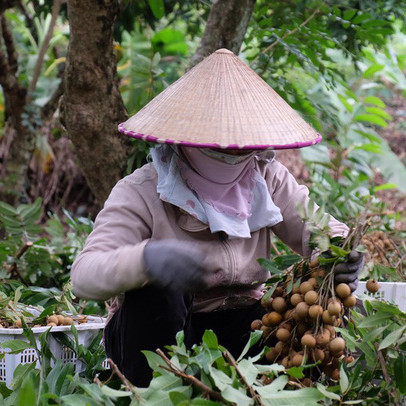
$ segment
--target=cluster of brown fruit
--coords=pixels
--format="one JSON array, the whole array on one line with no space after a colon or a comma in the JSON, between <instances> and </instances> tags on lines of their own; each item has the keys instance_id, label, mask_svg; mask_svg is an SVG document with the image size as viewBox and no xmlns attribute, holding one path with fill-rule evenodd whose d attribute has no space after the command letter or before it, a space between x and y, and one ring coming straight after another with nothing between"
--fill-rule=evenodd
<instances>
[{"instance_id":1,"label":"cluster of brown fruit","mask_svg":"<svg viewBox=\"0 0 406 406\"><path fill-rule=\"evenodd\" d=\"M41 327L48 326L46 327L61 326L66 326L76 324L76 322L80 324L87 323L87 317L83 316L74 319L69 316L64 316L60 314L54 314L50 316L47 316L45 325L37 324L31 325L31 323L27 323L28 326L33 327ZM18 318L14 323L12 327L17 328L22 328L23 326L21 318Z\"/></svg>"},{"instance_id":2,"label":"cluster of brown fruit","mask_svg":"<svg viewBox=\"0 0 406 406\"><path fill-rule=\"evenodd\" d=\"M362 238L362 242L366 247L370 256L375 263L380 263L388 266L388 262L387 255L388 251L396 251L393 243L384 232L380 230L376 230L366 235Z\"/></svg>"},{"instance_id":3,"label":"cluster of brown fruit","mask_svg":"<svg viewBox=\"0 0 406 406\"><path fill-rule=\"evenodd\" d=\"M251 326L253 330L262 329L263 333L264 344L271 345L270 349L265 355L267 360L272 363L276 362L288 368L313 363L318 363L315 367L307 369L308 379L319 375L323 372L333 380L339 380L339 366L341 362L349 363L355 360L346 347L345 340L337 335L335 327L343 326L343 317L348 309L356 305L356 298L347 284L341 283L334 286L334 274L325 270L316 259L308 263L303 261L295 265L290 277L280 286L276 287L271 297L264 296L262 303L267 312L260 320L254 320ZM292 278L298 282L293 283Z\"/></svg>"}]
</instances>

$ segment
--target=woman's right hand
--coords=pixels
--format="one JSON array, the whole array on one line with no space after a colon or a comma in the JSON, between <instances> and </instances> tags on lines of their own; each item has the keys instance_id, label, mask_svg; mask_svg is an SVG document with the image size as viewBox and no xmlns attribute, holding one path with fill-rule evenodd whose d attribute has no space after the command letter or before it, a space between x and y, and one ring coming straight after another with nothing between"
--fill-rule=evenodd
<instances>
[{"instance_id":1,"label":"woman's right hand","mask_svg":"<svg viewBox=\"0 0 406 406\"><path fill-rule=\"evenodd\" d=\"M206 272L202 265L206 256L206 254L199 249L198 244L187 241L182 241L174 239L164 239L166 240L151 241L147 243L144 249L144 259L145 271L148 276L150 281L162 287L183 292L193 292L201 290L207 287L206 277L205 276Z\"/></svg>"}]
</instances>

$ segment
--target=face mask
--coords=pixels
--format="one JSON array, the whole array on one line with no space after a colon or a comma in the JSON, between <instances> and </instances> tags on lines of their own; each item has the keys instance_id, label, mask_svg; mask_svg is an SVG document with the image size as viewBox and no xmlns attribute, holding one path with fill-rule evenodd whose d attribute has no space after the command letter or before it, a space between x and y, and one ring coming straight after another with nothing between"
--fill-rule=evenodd
<instances>
[{"instance_id":1,"label":"face mask","mask_svg":"<svg viewBox=\"0 0 406 406\"><path fill-rule=\"evenodd\" d=\"M211 150L213 149L206 148L202 148L201 151L206 155L221 162L228 163L226 164L234 165L252 157L255 153L255 151L253 151L247 154L243 155L233 155L222 152Z\"/></svg>"}]
</instances>

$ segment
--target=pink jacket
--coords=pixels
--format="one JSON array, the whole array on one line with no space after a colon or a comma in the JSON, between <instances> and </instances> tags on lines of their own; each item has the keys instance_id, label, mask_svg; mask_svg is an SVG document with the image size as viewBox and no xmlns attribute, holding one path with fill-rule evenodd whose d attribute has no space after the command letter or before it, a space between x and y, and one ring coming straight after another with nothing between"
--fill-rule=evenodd
<instances>
[{"instance_id":1,"label":"pink jacket","mask_svg":"<svg viewBox=\"0 0 406 406\"><path fill-rule=\"evenodd\" d=\"M157 174L152 164L148 164L137 170L117 183L96 219L94 229L87 240L84 248L74 262L71 275L75 293L80 297L99 300L105 300L116 296L121 297L123 292L141 287L148 282L143 263L143 250L148 240L177 239L181 245L182 241L198 241L200 246L207 254L204 266L210 276L209 287L206 291L196 294L194 311L210 311L221 308L229 308L243 306L259 299L263 293L263 282L269 277L269 273L258 264L257 258L269 258L271 233L273 233L296 252L304 256L310 256L310 251L308 245L309 233L296 209L298 202L308 203L308 189L298 183L283 165L275 160L271 163L259 162L259 168L266 181L274 203L280 208L284 221L269 229L265 228L252 233L250 239L220 239L218 234L212 234L206 225L175 206L161 200L156 192ZM333 236L346 236L348 227L331 217L330 224ZM115 300L112 312L120 305L120 300Z\"/></svg>"}]
</instances>

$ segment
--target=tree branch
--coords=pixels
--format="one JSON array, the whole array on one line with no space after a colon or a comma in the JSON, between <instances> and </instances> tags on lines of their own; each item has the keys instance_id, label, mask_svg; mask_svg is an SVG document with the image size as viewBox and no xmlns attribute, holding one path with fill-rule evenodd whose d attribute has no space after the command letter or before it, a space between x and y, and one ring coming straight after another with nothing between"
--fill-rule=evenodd
<instances>
[{"instance_id":1,"label":"tree branch","mask_svg":"<svg viewBox=\"0 0 406 406\"><path fill-rule=\"evenodd\" d=\"M39 52L34 71L33 76L28 89L28 97L30 97L30 93L34 91L41 72L42 63L50 41L51 40L61 5L64 0L54 0L52 10L51 21L46 35L41 46L40 52Z\"/></svg>"},{"instance_id":2,"label":"tree branch","mask_svg":"<svg viewBox=\"0 0 406 406\"><path fill-rule=\"evenodd\" d=\"M10 72L14 74L17 72L18 64L17 56L11 31L8 26L7 21L4 15L2 15L1 28L5 46L6 48L8 63L8 68Z\"/></svg>"},{"instance_id":3,"label":"tree branch","mask_svg":"<svg viewBox=\"0 0 406 406\"><path fill-rule=\"evenodd\" d=\"M136 397L137 401L138 401L142 400L140 396L136 390L134 384L133 386L129 380L124 376L112 359L108 358L107 360L115 374L117 375L127 389Z\"/></svg>"},{"instance_id":4,"label":"tree branch","mask_svg":"<svg viewBox=\"0 0 406 406\"><path fill-rule=\"evenodd\" d=\"M0 3L0 14L1 14L6 10L9 8L11 8L19 4L20 0L2 0Z\"/></svg>"},{"instance_id":5,"label":"tree branch","mask_svg":"<svg viewBox=\"0 0 406 406\"><path fill-rule=\"evenodd\" d=\"M204 58L213 52L220 48L226 48L237 54L239 53L254 7L256 0L217 0L212 3L205 30L202 37L200 45L191 59L188 69L190 69L198 63Z\"/></svg>"},{"instance_id":6,"label":"tree branch","mask_svg":"<svg viewBox=\"0 0 406 406\"><path fill-rule=\"evenodd\" d=\"M245 377L241 372L235 360L230 353L227 350L223 352L224 357L228 360L235 369L238 375L244 384L248 389L252 398L254 399L255 403L261 406L265 406L261 399L260 395L257 393L251 385L249 385Z\"/></svg>"},{"instance_id":7,"label":"tree branch","mask_svg":"<svg viewBox=\"0 0 406 406\"><path fill-rule=\"evenodd\" d=\"M168 366L169 371L181 378L185 381L191 383L202 390L203 393L208 395L212 399L221 401L228 405L229 402L222 397L221 393L215 391L207 386L202 382L195 377L187 374L175 367L172 363L160 349L157 349L156 352L164 361Z\"/></svg>"}]
</instances>

